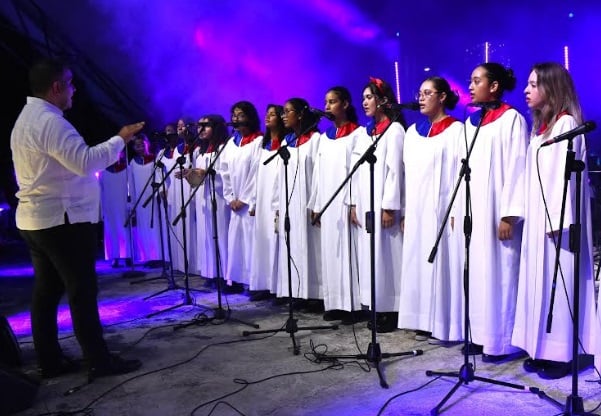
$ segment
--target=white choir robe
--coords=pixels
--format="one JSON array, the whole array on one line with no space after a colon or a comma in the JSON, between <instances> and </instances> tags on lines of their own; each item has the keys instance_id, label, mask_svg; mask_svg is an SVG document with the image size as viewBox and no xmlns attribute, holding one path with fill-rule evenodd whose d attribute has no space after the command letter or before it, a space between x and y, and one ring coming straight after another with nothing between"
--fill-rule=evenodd
<instances>
[{"instance_id":1,"label":"white choir robe","mask_svg":"<svg viewBox=\"0 0 601 416\"><path fill-rule=\"evenodd\" d=\"M253 242L254 254L251 264L250 281L249 286L250 290L268 290L273 294L277 293L278 234L275 232L274 223L276 211L272 205L274 186L278 173L278 167L277 160L272 160L267 166L262 163L277 152L261 148L256 183L255 228Z\"/></svg>"},{"instance_id":2,"label":"white choir robe","mask_svg":"<svg viewBox=\"0 0 601 416\"><path fill-rule=\"evenodd\" d=\"M159 195L161 195L161 201L160 212L163 231L163 258L168 262L173 263L175 249L179 246L175 238L174 230L170 222L171 214L171 208L169 198L169 188L172 181L172 177L173 173L168 177L164 177L176 163L175 158L169 158L165 156L165 149L161 149L157 154L156 159L157 163L160 162L165 166L161 169L157 169L155 173L155 182L161 185L159 191ZM165 203L168 206L166 211L164 207ZM165 178L165 183L161 184L164 178ZM166 192L163 198L163 190Z\"/></svg>"},{"instance_id":3,"label":"white choir robe","mask_svg":"<svg viewBox=\"0 0 601 416\"><path fill-rule=\"evenodd\" d=\"M550 306L550 297L556 253L553 239L547 236L548 232L559 229L559 225L564 181L564 169L568 142L564 141L538 150L543 141L577 127L577 123L572 116L564 115L558 119L549 135L543 139L542 135L533 137L528 148L526 167L526 214L523 234L515 324L512 338L513 344L527 351L532 358L566 362L572 360L572 324L570 311L577 300L573 298L574 277L573 270L574 256L569 250L569 226L575 222L575 173L572 174L568 189L568 197L566 202L560 254L560 262L563 278L558 274L554 303L551 333L546 333L547 317ZM585 351L591 354L599 353L599 346L594 346L595 316L595 298L592 249L591 215L588 182L588 173L585 169L582 179L583 187L581 211L582 230L580 244L580 325L579 338ZM576 160L586 161L586 147L582 136L577 136L573 141ZM551 218L551 227L546 217L543 195ZM542 182L542 190L539 182L537 169ZM564 291L564 282L568 295L568 300Z\"/></svg>"},{"instance_id":4,"label":"white choir robe","mask_svg":"<svg viewBox=\"0 0 601 416\"><path fill-rule=\"evenodd\" d=\"M511 345L511 334L513 329L518 278L522 222L524 215L524 174L527 143L527 127L524 117L511 107L498 118L480 128L469 162L471 173L470 183L473 232L471 236L469 270L470 328L473 343L484 346L483 353L491 355L502 355L519 351ZM513 228L513 239L504 241L498 240L498 228L502 217L519 217ZM458 221L458 227L462 228L465 209L465 182L463 181L455 203L456 208L455 217ZM468 147L472 142L477 123L471 119L480 119L477 113L467 119L465 125ZM463 140L459 153L459 160L463 159L466 152L466 144ZM462 265L465 260L465 250L461 250L459 260ZM460 239L460 246L464 247L464 235Z\"/></svg>"},{"instance_id":5,"label":"white choir robe","mask_svg":"<svg viewBox=\"0 0 601 416\"><path fill-rule=\"evenodd\" d=\"M214 183L216 210L216 226L217 233L215 237L213 220L212 205L213 182L208 174L200 188L196 193L196 206L197 244L198 252L197 257L199 274L206 278L224 277L228 253L227 246L230 209L223 196L222 168L220 158L214 165L215 174ZM196 167L206 169L219 151L199 155L196 159ZM215 239L217 239L219 254L216 250ZM220 277L218 276L218 264Z\"/></svg>"},{"instance_id":6,"label":"white choir robe","mask_svg":"<svg viewBox=\"0 0 601 416\"><path fill-rule=\"evenodd\" d=\"M231 211L228 233L228 252L225 276L229 280L248 285L250 281L250 270L254 252L253 239L255 224L255 218L248 213L255 207L256 177L260 154L260 149L263 136L259 136L251 142L240 147L235 142L233 137L229 139L221 156L223 169L222 177L223 181L224 197L228 204L237 199L246 204L243 208L237 211Z\"/></svg>"},{"instance_id":7,"label":"white choir robe","mask_svg":"<svg viewBox=\"0 0 601 416\"><path fill-rule=\"evenodd\" d=\"M291 288L292 297L304 299L323 299L322 290L322 281L320 271L320 233L318 228L311 225L308 203L310 195L313 166L319 144L319 133L315 132L307 142L298 147L287 147L290 154L287 168L288 176L288 192L290 228L290 254L286 246L285 219L286 204L285 169L282 159L278 157L279 172L275 187L276 208L279 212L278 231L278 274L277 297L287 297ZM290 286L288 280L288 253L290 257Z\"/></svg>"},{"instance_id":8,"label":"white choir robe","mask_svg":"<svg viewBox=\"0 0 601 416\"><path fill-rule=\"evenodd\" d=\"M350 224L349 217L349 206L347 202L348 182L346 187L338 194L323 214L320 220L321 250L321 270L324 305L326 310L360 310L360 300L356 259L357 244L356 231ZM358 128L348 135L334 139L328 138L325 132L321 135L313 173L311 197L309 203L309 209L315 212L320 212L348 174L351 168L351 156L357 136L362 130Z\"/></svg>"},{"instance_id":9,"label":"white choir robe","mask_svg":"<svg viewBox=\"0 0 601 416\"><path fill-rule=\"evenodd\" d=\"M439 243L434 262L430 263L428 259L435 242L458 177L456 159L459 142L462 138L463 124L456 120L437 136L425 137L419 134L415 125L410 126L405 136L403 155L405 182L405 209L402 272L400 291L399 316L398 327L431 332L433 337L443 340L461 340L463 336L463 287L461 270L453 267L452 256L457 256L458 249L452 245L459 240L453 238L453 234L463 232L456 218L454 230L449 218Z\"/></svg>"},{"instance_id":10,"label":"white choir robe","mask_svg":"<svg viewBox=\"0 0 601 416\"><path fill-rule=\"evenodd\" d=\"M132 209L134 204L139 198L140 202L136 208L136 226L132 228L133 243L134 249L134 260L139 261L160 260L161 256L160 225L158 218L158 211L159 207L155 198L145 208L143 205L146 200L152 193L152 183L154 179L154 164L152 160L144 165L137 163L135 158L130 161L129 168L131 182ZM146 188L141 198L140 195L151 174L153 178Z\"/></svg>"},{"instance_id":11,"label":"white choir robe","mask_svg":"<svg viewBox=\"0 0 601 416\"><path fill-rule=\"evenodd\" d=\"M115 173L105 170L100 173L101 203L101 209L104 226L104 237L105 259L107 260L131 257L131 251L128 227L124 226L127 216L127 170L126 169Z\"/></svg>"},{"instance_id":12,"label":"white choir robe","mask_svg":"<svg viewBox=\"0 0 601 416\"><path fill-rule=\"evenodd\" d=\"M171 246L173 262L173 269L185 272L184 243L184 219L181 217L175 226L172 225L174 220L180 213L183 205L190 197L191 187L185 179L179 179L175 178L175 172L179 171L181 167L177 166L170 176L170 182L167 192L167 198L169 213L169 224L172 232L171 237ZM185 225L188 267L188 273L194 274L198 273L196 256L196 226L195 203L193 200L185 210ZM176 147L173 153L173 159L162 159L167 168L173 166L181 155L180 150ZM190 155L186 155L186 160L183 167L187 169L194 166L196 156L198 155L198 148Z\"/></svg>"},{"instance_id":13,"label":"white choir robe","mask_svg":"<svg viewBox=\"0 0 601 416\"><path fill-rule=\"evenodd\" d=\"M377 312L393 312L398 310L402 260L402 236L400 224L404 194L404 185L402 161L403 144L405 132L401 124L394 122L381 138L374 153L377 159L374 168L374 208L375 250L374 256L375 270L375 295ZM358 230L358 261L361 303L371 308L371 271L370 236L365 227L366 214L370 209L370 166L366 161L356 171L351 184L350 197L356 206L356 214L361 226ZM360 132L354 148L351 162L353 166L371 145L374 139L367 132L364 127ZM395 221L393 226L385 229L381 228L381 213L383 209L395 210Z\"/></svg>"}]
</instances>

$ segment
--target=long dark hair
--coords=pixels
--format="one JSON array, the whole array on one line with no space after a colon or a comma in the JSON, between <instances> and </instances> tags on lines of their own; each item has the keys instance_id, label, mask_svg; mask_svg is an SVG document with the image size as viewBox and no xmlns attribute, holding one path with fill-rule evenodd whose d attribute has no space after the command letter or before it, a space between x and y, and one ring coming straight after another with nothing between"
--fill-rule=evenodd
<instances>
[{"instance_id":1,"label":"long dark hair","mask_svg":"<svg viewBox=\"0 0 601 416\"><path fill-rule=\"evenodd\" d=\"M230 113L233 114L236 107L245 114L248 119L248 127L251 132L256 132L260 131L260 121L257 110L253 104L248 101L240 101L231 106Z\"/></svg>"},{"instance_id":2,"label":"long dark hair","mask_svg":"<svg viewBox=\"0 0 601 416\"><path fill-rule=\"evenodd\" d=\"M353 107L351 94L347 88L342 86L336 86L329 89L328 92L331 92L337 95L337 96L342 102L346 101L349 104L346 110L346 116L347 120L357 124L358 118L354 105Z\"/></svg>"},{"instance_id":3,"label":"long dark hair","mask_svg":"<svg viewBox=\"0 0 601 416\"><path fill-rule=\"evenodd\" d=\"M300 119L300 126L299 130L301 133L303 132L312 125L314 125L314 131L319 131L317 127L317 123L319 119L313 112L309 111L309 105L307 101L302 98L295 97L287 100L287 101L294 109L296 113Z\"/></svg>"},{"instance_id":4,"label":"long dark hair","mask_svg":"<svg viewBox=\"0 0 601 416\"><path fill-rule=\"evenodd\" d=\"M397 101L392 88L387 82L377 78L370 78L370 80L363 89L369 89L372 94L375 95L378 100L385 103L395 104ZM396 119L406 130L406 122L403 114L401 110L395 110L384 105L383 110L384 114L391 120Z\"/></svg>"},{"instance_id":5,"label":"long dark hair","mask_svg":"<svg viewBox=\"0 0 601 416\"><path fill-rule=\"evenodd\" d=\"M267 113L271 108L275 109L277 116L277 130L274 132L277 136L280 143L283 139L285 135L291 133L290 129L287 129L284 124L281 115L283 111L283 106L274 104L268 104L266 108ZM264 136L263 137L262 147L266 147L270 142L272 133L270 128L266 127Z\"/></svg>"},{"instance_id":6,"label":"long dark hair","mask_svg":"<svg viewBox=\"0 0 601 416\"><path fill-rule=\"evenodd\" d=\"M212 128L212 135L206 144L204 140L200 140L200 149L201 153L205 153L210 145L212 145L213 149L217 149L220 145L226 141L229 135L225 119L221 115L215 114L209 114L201 117L200 119L207 119L209 124Z\"/></svg>"}]
</instances>

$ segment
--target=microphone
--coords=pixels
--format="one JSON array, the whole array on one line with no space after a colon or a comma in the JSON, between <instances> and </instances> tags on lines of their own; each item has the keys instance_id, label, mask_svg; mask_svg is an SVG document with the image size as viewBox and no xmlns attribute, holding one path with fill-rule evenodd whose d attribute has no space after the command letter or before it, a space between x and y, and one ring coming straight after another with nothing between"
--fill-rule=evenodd
<instances>
[{"instance_id":1,"label":"microphone","mask_svg":"<svg viewBox=\"0 0 601 416\"><path fill-rule=\"evenodd\" d=\"M500 108L502 102L498 101L490 101L488 102L472 102L467 105L469 107L476 107L488 110L496 109Z\"/></svg>"},{"instance_id":2,"label":"microphone","mask_svg":"<svg viewBox=\"0 0 601 416\"><path fill-rule=\"evenodd\" d=\"M152 133L152 137L167 139L171 137L177 136L177 133L168 133L157 131L156 131Z\"/></svg>"},{"instance_id":3,"label":"microphone","mask_svg":"<svg viewBox=\"0 0 601 416\"><path fill-rule=\"evenodd\" d=\"M332 113L326 112L316 108L309 108L309 111L315 115L321 118L325 118L331 121L335 121L335 117Z\"/></svg>"},{"instance_id":4,"label":"microphone","mask_svg":"<svg viewBox=\"0 0 601 416\"><path fill-rule=\"evenodd\" d=\"M596 128L596 123L592 121L588 121L573 129L563 133L557 136L542 143L540 147L544 147L564 140L568 140L572 139L576 136L592 131Z\"/></svg>"},{"instance_id":5,"label":"microphone","mask_svg":"<svg viewBox=\"0 0 601 416\"><path fill-rule=\"evenodd\" d=\"M385 104L386 107L393 110L397 111L401 110L406 109L414 111L418 111L420 108L420 106L418 102L410 102L406 103L401 103L403 104L395 103L389 103Z\"/></svg>"},{"instance_id":6,"label":"microphone","mask_svg":"<svg viewBox=\"0 0 601 416\"><path fill-rule=\"evenodd\" d=\"M227 121L226 126L230 126L235 128L242 127L246 127L249 125L248 122L228 122Z\"/></svg>"}]
</instances>

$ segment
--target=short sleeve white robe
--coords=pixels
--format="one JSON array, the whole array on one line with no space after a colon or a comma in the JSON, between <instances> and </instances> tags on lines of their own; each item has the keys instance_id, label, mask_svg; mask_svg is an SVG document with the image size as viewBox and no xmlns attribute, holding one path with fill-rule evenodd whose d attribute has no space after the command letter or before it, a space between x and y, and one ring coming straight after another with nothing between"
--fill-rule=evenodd
<instances>
[{"instance_id":1,"label":"short sleeve white robe","mask_svg":"<svg viewBox=\"0 0 601 416\"><path fill-rule=\"evenodd\" d=\"M572 309L575 301L573 297L574 277L573 272L574 256L569 250L569 226L575 222L575 173L569 182L560 256L560 263L568 296L567 300L561 278L558 274L553 310L552 331L547 335L546 329L556 252L553 239L547 236L547 231L558 230L562 199L567 141L560 142L544 148L539 148L543 141L577 127L577 123L571 115L563 115L557 120L548 136L538 135L532 138L528 148L526 168L526 214L523 234L515 326L512 339L513 344L527 351L532 358L566 362L572 360L572 324L568 302ZM591 213L588 185L588 174L586 169L582 176L583 189L581 211L582 230L580 245L581 252L580 265L580 327L579 338L585 350L589 353L601 352L594 344L595 318L595 298L592 250ZM586 148L582 135L573 139L575 158L586 162ZM543 193L547 204L552 227L547 219L543 202ZM537 152L542 188L542 193L537 172Z\"/></svg>"},{"instance_id":2,"label":"short sleeve white robe","mask_svg":"<svg viewBox=\"0 0 601 416\"><path fill-rule=\"evenodd\" d=\"M456 156L463 130L463 124L448 117L446 123L451 123L440 133L430 136L428 130L433 125L426 120L421 122L419 132L415 124L410 127L405 135L403 156L405 179L405 208L402 274L399 309L398 327L431 332L433 337L443 340L459 340L463 338L463 295L461 274L459 270L452 267L451 257L457 254L458 250L451 245L457 240L451 236L462 231L456 219L454 230L448 220L439 243L434 262L430 263L428 259L435 242L457 180Z\"/></svg>"},{"instance_id":3,"label":"short sleeve white robe","mask_svg":"<svg viewBox=\"0 0 601 416\"><path fill-rule=\"evenodd\" d=\"M216 173L214 179L215 185L216 217L217 233L215 237L213 220L212 205L213 182L211 176L207 176L195 196L196 201L197 251L197 264L200 275L206 278L224 277L228 253L227 247L228 237L228 229L230 217L230 209L223 195L222 166L220 159L217 160L213 167ZM207 169L219 151L212 151L199 155L196 159L196 168ZM217 263L218 258L217 254L219 254L219 269L221 276L218 276ZM216 253L215 239L217 239L219 253Z\"/></svg>"},{"instance_id":4,"label":"short sleeve white robe","mask_svg":"<svg viewBox=\"0 0 601 416\"><path fill-rule=\"evenodd\" d=\"M471 238L469 271L470 319L472 342L483 346L483 353L491 355L501 355L516 352L517 348L511 346L511 335L514 323L519 266L522 221L524 214L524 175L527 141L527 128L525 119L515 110L504 104L497 110L491 110L488 115L495 120L481 126L469 162L471 170L471 200L473 232ZM513 226L513 239L505 241L498 240L498 228L502 217L513 216L521 219ZM466 120L465 126L468 145L471 144L481 112L476 112ZM456 216L461 227L465 209L465 181L455 203L460 214ZM465 157L466 145L464 140L460 148L460 158ZM463 250L459 261L464 262ZM462 247L464 239L460 238Z\"/></svg>"},{"instance_id":5,"label":"short sleeve white robe","mask_svg":"<svg viewBox=\"0 0 601 416\"><path fill-rule=\"evenodd\" d=\"M310 196L312 173L316 154L319 143L319 133L315 132L308 141L297 147L293 147L295 135L288 135L288 149L290 156L288 163L288 190L290 230L291 282L292 296L296 298L309 299L322 299L322 283L320 271L320 236L319 229L311 225L308 204ZM289 295L288 272L288 252L286 246L284 224L286 201L284 163L280 159L278 163L279 169L277 185L277 204L279 211L279 242L278 281L277 296L284 297Z\"/></svg>"},{"instance_id":6,"label":"short sleeve white robe","mask_svg":"<svg viewBox=\"0 0 601 416\"><path fill-rule=\"evenodd\" d=\"M405 131L401 124L394 122L382 136L375 151L376 161L374 168L374 188L375 268L376 312L391 312L398 311L401 274L402 243L403 239L400 227L402 212L404 185L402 160ZM365 215L370 209L370 167L366 161L356 171L352 180L350 198L356 205L356 216L362 226L357 230L359 279L361 303L371 308L370 234L366 232ZM375 138L368 134L365 128L361 128L352 155L352 165L358 160L372 144ZM395 210L395 221L393 226L385 229L381 227L381 209Z\"/></svg>"},{"instance_id":7,"label":"short sleeve white robe","mask_svg":"<svg viewBox=\"0 0 601 416\"><path fill-rule=\"evenodd\" d=\"M222 172L224 196L228 204L237 199L246 204L243 208L237 211L231 211L228 233L228 252L225 278L243 284L249 284L250 278L251 263L254 255L253 238L255 226L255 218L249 215L249 211L254 210L256 191L256 176L259 160L262 135L258 136L251 142L241 146L235 135L229 139L221 156L222 160Z\"/></svg>"},{"instance_id":8,"label":"short sleeve white robe","mask_svg":"<svg viewBox=\"0 0 601 416\"><path fill-rule=\"evenodd\" d=\"M356 259L357 244L356 239L356 230L350 225L349 216L349 206L347 202L348 182L346 187L338 194L323 214L320 220L321 248L321 268L323 295L325 310L343 310L348 311L360 309L360 300ZM327 131L321 135L317 152L313 174L311 198L309 204L309 209L315 212L320 212L349 173L351 166L351 156L357 136L361 129L357 128L345 136L336 138L336 127L331 131Z\"/></svg>"},{"instance_id":9,"label":"short sleeve white robe","mask_svg":"<svg viewBox=\"0 0 601 416\"><path fill-rule=\"evenodd\" d=\"M250 281L249 286L250 290L268 290L273 294L277 293L278 234L275 233L274 224L276 210L272 203L275 183L278 173L278 165L277 160L272 160L268 165L262 165L266 160L275 154L276 150L271 150L263 147L260 151L259 165L257 170L256 189L255 222L255 228L253 246L255 250L251 265Z\"/></svg>"},{"instance_id":10,"label":"short sleeve white robe","mask_svg":"<svg viewBox=\"0 0 601 416\"><path fill-rule=\"evenodd\" d=\"M156 202L156 198L149 204L145 207L142 206L146 199L152 194L152 180L145 190L136 209L136 225L134 228L134 259L137 261L145 261L161 259L160 233L159 229L158 212L159 207ZM130 162L129 167L129 171L131 178L132 204L140 198L140 194L154 169L154 164L152 158L147 164L139 164L134 157Z\"/></svg>"}]
</instances>

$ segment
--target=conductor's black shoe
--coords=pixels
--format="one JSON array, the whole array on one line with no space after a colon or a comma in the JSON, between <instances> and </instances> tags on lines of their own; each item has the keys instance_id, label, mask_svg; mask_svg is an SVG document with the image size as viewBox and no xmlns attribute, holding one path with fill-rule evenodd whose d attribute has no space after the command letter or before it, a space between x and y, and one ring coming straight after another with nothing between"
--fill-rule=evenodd
<instances>
[{"instance_id":1,"label":"conductor's black shoe","mask_svg":"<svg viewBox=\"0 0 601 416\"><path fill-rule=\"evenodd\" d=\"M125 262L126 267L131 267L133 266L133 262L132 258L127 258L126 257Z\"/></svg>"},{"instance_id":2,"label":"conductor's black shoe","mask_svg":"<svg viewBox=\"0 0 601 416\"><path fill-rule=\"evenodd\" d=\"M467 354L468 355L478 355L483 353L483 346L481 345L476 344L472 343L468 343ZM465 345L461 348L461 354L464 355L466 354L466 350Z\"/></svg>"},{"instance_id":3,"label":"conductor's black shoe","mask_svg":"<svg viewBox=\"0 0 601 416\"><path fill-rule=\"evenodd\" d=\"M571 362L566 362L546 361L544 365L541 369L537 371L538 376L543 379L550 379L550 380L562 378L570 374L571 374Z\"/></svg>"},{"instance_id":4,"label":"conductor's black shoe","mask_svg":"<svg viewBox=\"0 0 601 416\"><path fill-rule=\"evenodd\" d=\"M45 364L38 367L38 373L41 378L48 379L57 377L66 374L76 372L80 369L80 364L66 356L62 355L58 361L53 363Z\"/></svg>"},{"instance_id":5,"label":"conductor's black shoe","mask_svg":"<svg viewBox=\"0 0 601 416\"><path fill-rule=\"evenodd\" d=\"M126 360L116 355L111 354L104 362L96 364L90 367L88 377L90 381L100 377L124 374L138 370L142 365L141 361L136 359Z\"/></svg>"}]
</instances>

